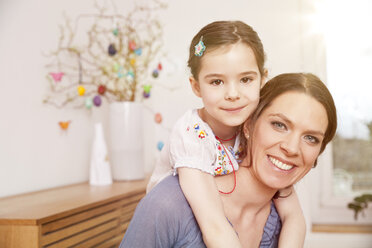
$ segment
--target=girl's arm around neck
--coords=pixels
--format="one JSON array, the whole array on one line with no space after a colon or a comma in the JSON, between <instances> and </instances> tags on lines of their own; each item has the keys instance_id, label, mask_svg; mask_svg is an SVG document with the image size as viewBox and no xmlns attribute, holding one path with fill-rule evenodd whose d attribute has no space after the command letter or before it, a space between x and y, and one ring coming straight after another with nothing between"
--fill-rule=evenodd
<instances>
[{"instance_id":1,"label":"girl's arm around neck","mask_svg":"<svg viewBox=\"0 0 372 248\"><path fill-rule=\"evenodd\" d=\"M207 247L213 247L211 248L219 247L223 248L227 247L236 248L241 247L239 239L235 231L228 221L225 215L221 199L216 185L213 176L196 169L182 167L178 169L180 184L183 192L191 207L202 232L203 239Z\"/></svg>"},{"instance_id":2,"label":"girl's arm around neck","mask_svg":"<svg viewBox=\"0 0 372 248\"><path fill-rule=\"evenodd\" d=\"M306 230L306 225L304 216L296 193L293 187L291 187L292 193L287 197L283 198L279 198L274 201L280 217L282 221L282 229L280 234L279 243L279 248L299 248L303 247L305 238Z\"/></svg>"}]
</instances>

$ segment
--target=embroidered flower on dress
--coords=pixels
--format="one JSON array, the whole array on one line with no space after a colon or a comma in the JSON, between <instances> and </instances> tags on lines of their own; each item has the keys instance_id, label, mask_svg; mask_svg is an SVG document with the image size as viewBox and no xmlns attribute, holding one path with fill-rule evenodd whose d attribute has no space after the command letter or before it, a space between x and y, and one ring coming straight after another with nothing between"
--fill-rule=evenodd
<instances>
[{"instance_id":1,"label":"embroidered flower on dress","mask_svg":"<svg viewBox=\"0 0 372 248\"><path fill-rule=\"evenodd\" d=\"M220 175L222 172L222 167L217 167L215 170L215 175Z\"/></svg>"},{"instance_id":2,"label":"embroidered flower on dress","mask_svg":"<svg viewBox=\"0 0 372 248\"><path fill-rule=\"evenodd\" d=\"M194 130L197 135L200 139L203 139L208 136L208 133L204 130L200 130L200 127L198 123L196 123L193 128L194 128Z\"/></svg>"},{"instance_id":3,"label":"embroidered flower on dress","mask_svg":"<svg viewBox=\"0 0 372 248\"><path fill-rule=\"evenodd\" d=\"M200 139L204 139L206 136L206 132L203 130L201 130L198 135L198 136Z\"/></svg>"},{"instance_id":4,"label":"embroidered flower on dress","mask_svg":"<svg viewBox=\"0 0 372 248\"><path fill-rule=\"evenodd\" d=\"M242 161L239 159L241 154L243 150L243 148L240 144L238 150L234 153L235 152L231 153L234 155L235 160L239 163Z\"/></svg>"},{"instance_id":5,"label":"embroidered flower on dress","mask_svg":"<svg viewBox=\"0 0 372 248\"><path fill-rule=\"evenodd\" d=\"M234 157L235 155L235 154L234 150L232 146L228 146L227 148Z\"/></svg>"}]
</instances>

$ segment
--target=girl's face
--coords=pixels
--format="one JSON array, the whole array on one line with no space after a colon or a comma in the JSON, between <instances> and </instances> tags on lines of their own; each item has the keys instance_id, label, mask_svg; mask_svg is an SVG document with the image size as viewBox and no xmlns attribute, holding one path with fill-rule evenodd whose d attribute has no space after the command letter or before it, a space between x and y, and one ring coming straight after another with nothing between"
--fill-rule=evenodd
<instances>
[{"instance_id":1,"label":"girl's face","mask_svg":"<svg viewBox=\"0 0 372 248\"><path fill-rule=\"evenodd\" d=\"M208 52L202 55L200 72L198 76L198 81L191 76L190 80L193 90L196 95L202 98L204 105L202 112L203 119L207 122L216 133L221 130L227 127L235 127L241 125L250 115L257 106L259 98L259 94L262 78L259 71L253 50L247 45L241 42L232 45L224 46Z\"/></svg>"},{"instance_id":2,"label":"girl's face","mask_svg":"<svg viewBox=\"0 0 372 248\"><path fill-rule=\"evenodd\" d=\"M279 96L266 108L258 119L255 125L252 136L252 165L250 169L259 181L273 189L281 189L292 185L305 176L312 167L319 154L321 146L328 124L327 114L325 108L316 100L312 97L303 93L295 92L288 92Z\"/></svg>"}]
</instances>

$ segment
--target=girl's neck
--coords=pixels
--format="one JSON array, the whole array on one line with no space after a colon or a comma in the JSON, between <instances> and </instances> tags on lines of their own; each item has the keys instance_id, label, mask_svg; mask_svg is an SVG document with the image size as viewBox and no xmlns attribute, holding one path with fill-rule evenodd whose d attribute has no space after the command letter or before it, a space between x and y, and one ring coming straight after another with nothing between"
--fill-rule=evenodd
<instances>
[{"instance_id":1,"label":"girl's neck","mask_svg":"<svg viewBox=\"0 0 372 248\"><path fill-rule=\"evenodd\" d=\"M215 119L207 113L206 112L204 108L198 110L199 117L206 123L207 123L213 132L215 136L217 136L222 141L227 140L233 143L235 139L238 130L238 126L227 126Z\"/></svg>"}]
</instances>

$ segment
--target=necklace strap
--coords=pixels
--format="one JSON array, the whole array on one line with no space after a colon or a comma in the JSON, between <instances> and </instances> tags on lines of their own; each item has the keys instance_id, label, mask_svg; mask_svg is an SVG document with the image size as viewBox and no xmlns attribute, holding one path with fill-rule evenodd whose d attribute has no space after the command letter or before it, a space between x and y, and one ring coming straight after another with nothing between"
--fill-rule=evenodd
<instances>
[{"instance_id":1,"label":"necklace strap","mask_svg":"<svg viewBox=\"0 0 372 248\"><path fill-rule=\"evenodd\" d=\"M218 189L219 193L224 194L229 194L233 193L236 187L237 182L235 169L233 164L231 160L228 152L225 147L222 143L221 141L222 141L224 140L222 140L217 136L215 136L217 140L219 140L229 160L231 166L232 166L234 178L234 184L232 190L227 192L224 192L220 190L219 191ZM224 141L227 141L228 141L236 137L236 133L234 137L227 140Z\"/></svg>"},{"instance_id":2,"label":"necklace strap","mask_svg":"<svg viewBox=\"0 0 372 248\"><path fill-rule=\"evenodd\" d=\"M222 139L216 135L215 138L221 142L221 143L224 142L230 141L236 138L237 137L237 133L235 133L234 136L228 139Z\"/></svg>"}]
</instances>

